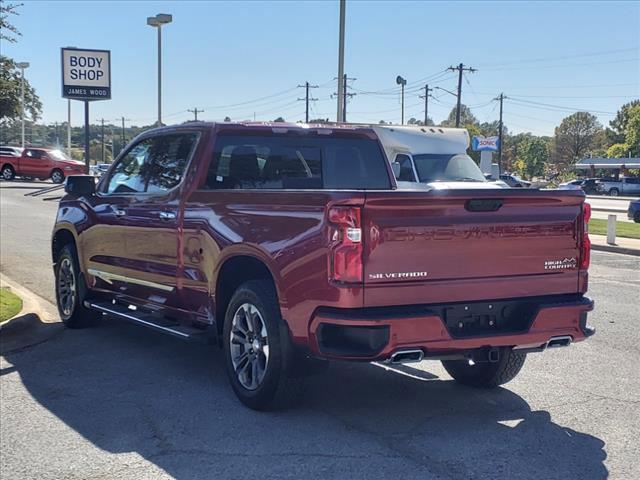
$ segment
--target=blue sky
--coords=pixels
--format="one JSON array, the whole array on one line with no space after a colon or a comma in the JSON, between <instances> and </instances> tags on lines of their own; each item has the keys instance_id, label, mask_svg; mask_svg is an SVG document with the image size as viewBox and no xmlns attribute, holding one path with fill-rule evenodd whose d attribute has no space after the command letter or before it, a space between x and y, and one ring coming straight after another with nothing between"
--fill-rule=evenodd
<instances>
[{"instance_id":1,"label":"blue sky","mask_svg":"<svg viewBox=\"0 0 640 480\"><path fill-rule=\"evenodd\" d=\"M333 0L294 2L86 1L25 1L19 17L12 19L23 35L17 44L1 44L2 54L32 63L26 74L43 100L45 123L66 120L66 101L60 97L60 46L71 46L112 50L112 100L92 103L92 122L102 117L113 121L123 115L139 125L152 123L156 115L156 32L146 25L146 17L160 12L173 14L174 21L163 29L163 121L174 124L193 117L186 109L205 109L201 119L219 120L223 118L271 120L279 116L291 121L304 120L303 90L294 88L306 81L322 86L311 93L319 100L312 104L312 117L336 118L336 104L329 96L334 92L337 69L338 2ZM640 96L640 2L420 2L347 0L345 69L356 94L348 105L348 120L361 122L400 121L400 103L395 78L400 74L408 80L405 118L422 118L425 110L416 90L426 82L454 91L456 77L444 69L462 62L479 70L464 79L462 99L482 122L497 119L498 107L490 100L503 91L510 99L505 102L505 123L511 130L550 134L563 117L579 109L595 112L605 126L621 104ZM454 97L436 89L428 107L436 123L445 118L455 102ZM73 102L72 124L80 125L83 120L81 102Z\"/></svg>"}]
</instances>

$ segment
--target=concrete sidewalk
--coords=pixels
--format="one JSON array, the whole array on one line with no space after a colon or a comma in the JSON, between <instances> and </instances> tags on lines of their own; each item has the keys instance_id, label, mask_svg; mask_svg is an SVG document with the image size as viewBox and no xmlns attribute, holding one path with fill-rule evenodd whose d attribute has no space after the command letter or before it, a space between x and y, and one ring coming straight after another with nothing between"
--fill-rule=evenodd
<instances>
[{"instance_id":1,"label":"concrete sidewalk","mask_svg":"<svg viewBox=\"0 0 640 480\"><path fill-rule=\"evenodd\" d=\"M615 245L609 245L606 240L606 236L590 234L589 236L591 240L593 250L607 251L612 252L640 256L640 240L616 236L616 241Z\"/></svg>"}]
</instances>

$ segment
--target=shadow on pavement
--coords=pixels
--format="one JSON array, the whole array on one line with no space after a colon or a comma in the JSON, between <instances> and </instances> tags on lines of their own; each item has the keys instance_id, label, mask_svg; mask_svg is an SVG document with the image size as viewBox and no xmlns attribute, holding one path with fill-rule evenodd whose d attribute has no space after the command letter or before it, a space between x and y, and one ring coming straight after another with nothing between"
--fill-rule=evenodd
<instances>
[{"instance_id":1,"label":"shadow on pavement","mask_svg":"<svg viewBox=\"0 0 640 480\"><path fill-rule=\"evenodd\" d=\"M336 364L323 373L309 379L306 397L298 407L282 412L257 413L240 406L227 383L220 355L214 347L184 343L132 325L106 320L93 328L67 331L36 347L4 356L11 365L2 380L13 378L18 389L16 372L33 399L96 447L111 453L134 452L176 478L306 478L586 478L607 478L603 440L553 423L547 411L533 411L524 399L505 388L485 392L466 388L426 372L395 371L368 364ZM51 448L28 461L37 467L46 469L54 450L62 463L66 454L77 466L86 453L56 450L55 432L47 432L39 425L38 432L51 437Z\"/></svg>"}]
</instances>

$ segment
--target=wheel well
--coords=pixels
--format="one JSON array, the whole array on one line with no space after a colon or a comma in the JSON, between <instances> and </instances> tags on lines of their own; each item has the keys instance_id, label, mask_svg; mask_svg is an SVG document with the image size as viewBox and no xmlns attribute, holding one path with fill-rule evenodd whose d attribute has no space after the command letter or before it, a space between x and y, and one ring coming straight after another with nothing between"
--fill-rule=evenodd
<instances>
[{"instance_id":1,"label":"wheel well","mask_svg":"<svg viewBox=\"0 0 640 480\"><path fill-rule=\"evenodd\" d=\"M2 170L6 167L8 166L9 167L13 170L15 171L14 167L9 163L4 163L6 164L2 164L2 167L1 165L0 170Z\"/></svg>"},{"instance_id":2,"label":"wheel well","mask_svg":"<svg viewBox=\"0 0 640 480\"><path fill-rule=\"evenodd\" d=\"M261 261L253 257L247 256L236 256L225 261L218 275L215 293L215 302L217 325L218 333L222 334L225 313L230 300L237 288L243 283L250 280L254 280L263 279L271 281L275 285L274 279L266 265Z\"/></svg>"},{"instance_id":3,"label":"wheel well","mask_svg":"<svg viewBox=\"0 0 640 480\"><path fill-rule=\"evenodd\" d=\"M75 239L73 235L69 230L65 229L61 229L55 233L52 242L52 257L53 263L56 263L59 256L61 252L65 245L69 244L73 244L75 247Z\"/></svg>"}]
</instances>

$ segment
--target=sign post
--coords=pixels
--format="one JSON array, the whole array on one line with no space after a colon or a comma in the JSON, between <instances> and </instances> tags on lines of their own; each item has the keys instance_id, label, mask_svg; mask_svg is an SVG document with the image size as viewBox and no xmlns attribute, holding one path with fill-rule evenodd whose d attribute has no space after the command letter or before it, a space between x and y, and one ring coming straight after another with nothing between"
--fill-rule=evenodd
<instances>
[{"instance_id":1,"label":"sign post","mask_svg":"<svg viewBox=\"0 0 640 480\"><path fill-rule=\"evenodd\" d=\"M110 51L106 50L84 49L67 47L61 49L62 75L62 97L64 98L84 101L85 121L85 155L86 173L89 173L90 155L90 135L89 102L99 100L109 100L111 96L111 78Z\"/></svg>"},{"instance_id":2,"label":"sign post","mask_svg":"<svg viewBox=\"0 0 640 480\"><path fill-rule=\"evenodd\" d=\"M472 139L472 149L475 151L480 151L480 168L483 174L493 174L492 160L494 152L499 150L499 145L500 141L498 136L487 137L479 136L474 136Z\"/></svg>"}]
</instances>

